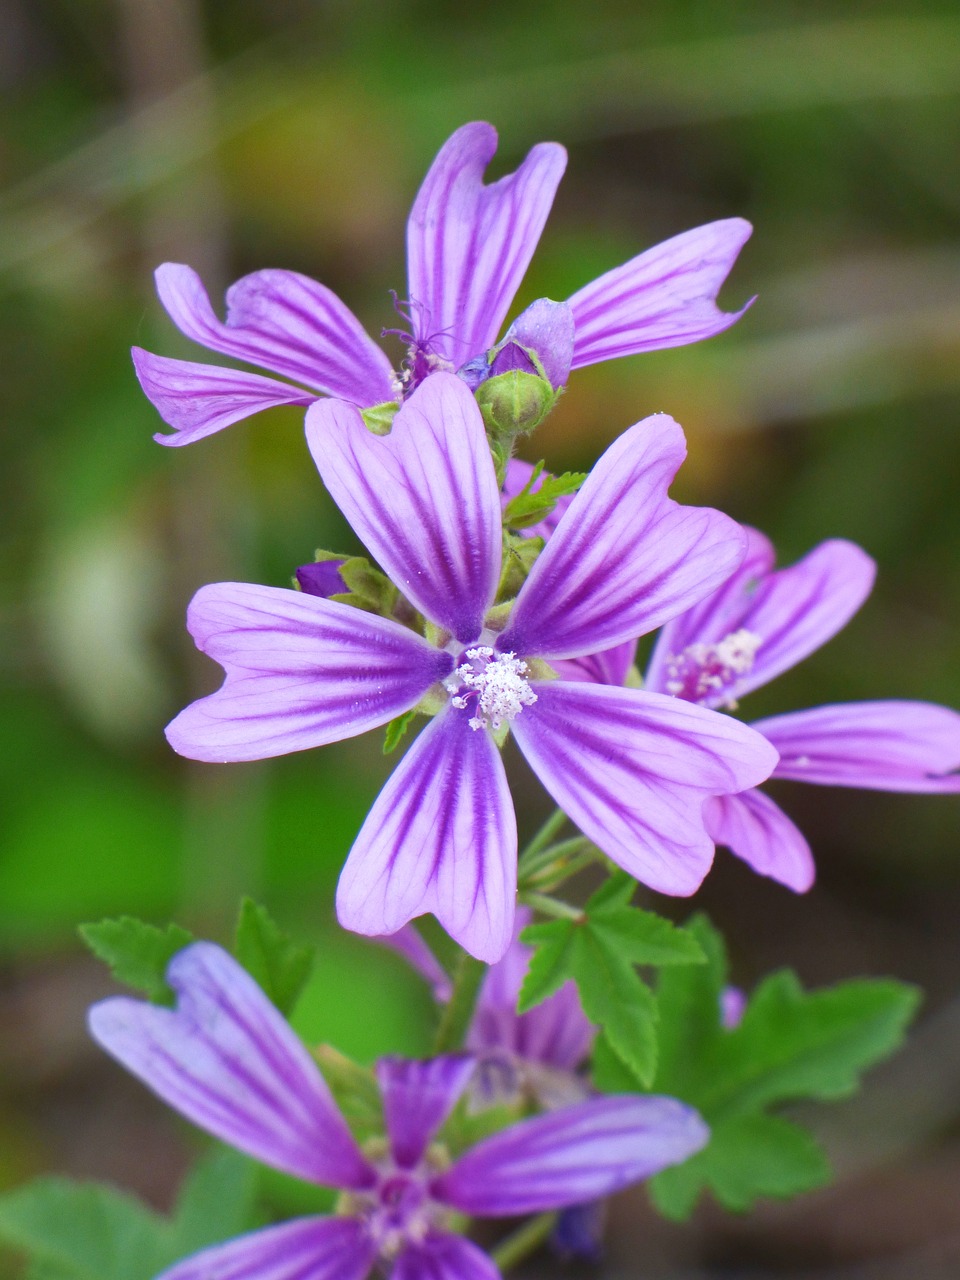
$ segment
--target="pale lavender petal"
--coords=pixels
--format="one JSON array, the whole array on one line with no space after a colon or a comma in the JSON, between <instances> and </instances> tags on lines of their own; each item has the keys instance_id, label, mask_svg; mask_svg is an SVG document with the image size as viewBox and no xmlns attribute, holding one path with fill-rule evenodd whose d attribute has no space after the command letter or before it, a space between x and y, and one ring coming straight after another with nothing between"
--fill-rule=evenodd
<instances>
[{"instance_id":1,"label":"pale lavender petal","mask_svg":"<svg viewBox=\"0 0 960 1280\"><path fill-rule=\"evenodd\" d=\"M175 1011L123 996L96 1003L89 1013L90 1031L99 1044L164 1100L203 1129L258 1160L306 1180L330 1186L356 1189L371 1185L376 1175L358 1148L317 1067L292 1029L245 970L220 947L201 941L177 953L167 969L167 980L179 998Z\"/></svg>"},{"instance_id":2,"label":"pale lavender petal","mask_svg":"<svg viewBox=\"0 0 960 1280\"><path fill-rule=\"evenodd\" d=\"M457 366L493 345L539 239L566 163L566 151L554 142L535 145L517 171L485 187L482 177L497 148L497 133L490 124L476 122L462 126L444 144L433 163L416 198L408 221L407 242L410 300L418 325L418 338L434 352Z\"/></svg>"},{"instance_id":3,"label":"pale lavender petal","mask_svg":"<svg viewBox=\"0 0 960 1280\"><path fill-rule=\"evenodd\" d=\"M227 291L227 317L224 323L216 316L198 274L183 264L165 263L156 272L157 293L171 318L184 334L209 349L264 368L315 389L365 407L395 398L396 392L390 363L348 308L326 287L296 272L271 268L242 277Z\"/></svg>"},{"instance_id":4,"label":"pale lavender petal","mask_svg":"<svg viewBox=\"0 0 960 1280\"><path fill-rule=\"evenodd\" d=\"M725 846L758 873L771 878L798 893L806 892L813 884L815 876L815 863L809 845L802 833L773 800L759 790L751 789L736 795L712 797L705 802L703 814L707 829L716 843Z\"/></svg>"},{"instance_id":5,"label":"pale lavender petal","mask_svg":"<svg viewBox=\"0 0 960 1280\"><path fill-rule=\"evenodd\" d=\"M574 659L556 659L550 664L560 679L623 686L633 665L637 646L636 639L631 639L608 650Z\"/></svg>"},{"instance_id":6,"label":"pale lavender petal","mask_svg":"<svg viewBox=\"0 0 960 1280\"><path fill-rule=\"evenodd\" d=\"M340 878L337 895L338 918L343 926L368 936L394 932L412 918L431 911L456 941L475 957L492 964L504 954L511 937L515 906L517 841L515 815L500 754L488 732L469 728L468 714L449 707L422 732L384 787L359 833Z\"/></svg>"},{"instance_id":7,"label":"pale lavender petal","mask_svg":"<svg viewBox=\"0 0 960 1280\"><path fill-rule=\"evenodd\" d=\"M298 567L295 576L302 592L322 598L327 598L333 595L347 593L348 588L339 571L341 566L345 563L345 559L331 559L311 563Z\"/></svg>"},{"instance_id":8,"label":"pale lavender petal","mask_svg":"<svg viewBox=\"0 0 960 1280\"><path fill-rule=\"evenodd\" d=\"M263 376L233 369L162 357L136 347L132 351L135 369L143 391L165 421L174 428L175 434L156 433L154 440L169 447L185 445L215 433L251 415L271 407L290 404L308 405L316 398L313 393Z\"/></svg>"},{"instance_id":9,"label":"pale lavender petal","mask_svg":"<svg viewBox=\"0 0 960 1280\"><path fill-rule=\"evenodd\" d=\"M474 1146L432 1184L433 1195L463 1212L477 1216L515 1216L549 1210L603 1197L689 1157L704 1146L710 1134L699 1113L674 1099L655 1096L612 1096L581 1103L519 1123Z\"/></svg>"},{"instance_id":10,"label":"pale lavender petal","mask_svg":"<svg viewBox=\"0 0 960 1280\"><path fill-rule=\"evenodd\" d=\"M501 495L501 507L505 510L510 500L521 492L529 482L533 469L532 464L517 458L511 458L507 465L506 476ZM566 495L559 498L552 512L535 525L524 526L523 533L527 536L540 536L547 540L553 533L561 517L568 508L573 499L573 495ZM531 488L531 493L537 493L544 483L545 476L542 472Z\"/></svg>"},{"instance_id":11,"label":"pale lavender petal","mask_svg":"<svg viewBox=\"0 0 960 1280\"><path fill-rule=\"evenodd\" d=\"M389 1280L501 1280L501 1273L487 1254L469 1240L442 1232L435 1232L418 1245L408 1245L400 1255L389 1275Z\"/></svg>"},{"instance_id":12,"label":"pale lavender petal","mask_svg":"<svg viewBox=\"0 0 960 1280\"><path fill-rule=\"evenodd\" d=\"M478 638L485 612L493 601L501 569L502 547L499 490L480 411L468 388L456 375L439 373L428 378L398 412L388 436L371 434L356 408L339 402L317 402L307 413L307 440L322 478L351 525L390 578L429 619L445 627L464 643Z\"/></svg>"},{"instance_id":13,"label":"pale lavender petal","mask_svg":"<svg viewBox=\"0 0 960 1280\"><path fill-rule=\"evenodd\" d=\"M569 506L525 582L498 647L528 656L574 658L609 648L650 631L703 598L723 582L743 559L746 540L741 527L717 510L681 506L666 497L667 489L687 452L682 430L669 416L658 414L643 420L621 435L604 453Z\"/></svg>"},{"instance_id":14,"label":"pale lavender petal","mask_svg":"<svg viewBox=\"0 0 960 1280\"><path fill-rule=\"evenodd\" d=\"M677 346L705 339L726 329L738 320L745 310L726 314L717 308L715 298L752 230L750 224L736 217L694 228L654 247L593 281L568 299L577 325L573 368L648 350Z\"/></svg>"},{"instance_id":15,"label":"pale lavender petal","mask_svg":"<svg viewBox=\"0 0 960 1280\"><path fill-rule=\"evenodd\" d=\"M378 1252L364 1225L356 1219L311 1217L287 1222L246 1235L224 1244L211 1247L189 1257L163 1273L156 1280L366 1280Z\"/></svg>"},{"instance_id":16,"label":"pale lavender petal","mask_svg":"<svg viewBox=\"0 0 960 1280\"><path fill-rule=\"evenodd\" d=\"M747 997L745 992L736 986L728 985L721 991L720 1004L721 1026L726 1030L735 1030L741 1023L747 1007Z\"/></svg>"},{"instance_id":17,"label":"pale lavender petal","mask_svg":"<svg viewBox=\"0 0 960 1280\"><path fill-rule=\"evenodd\" d=\"M500 345L501 351L491 365L491 376L504 372L508 366L500 360L508 345L515 345L535 351L548 380L555 389L565 386L569 376L574 346L574 321L572 311L568 304L541 298L532 303L511 325Z\"/></svg>"},{"instance_id":18,"label":"pale lavender petal","mask_svg":"<svg viewBox=\"0 0 960 1280\"><path fill-rule=\"evenodd\" d=\"M463 1093L475 1067L474 1059L468 1054L453 1054L417 1061L390 1056L380 1059L376 1066L377 1078L383 1098L385 1122L394 1159L401 1168L412 1169L418 1164L428 1145L447 1118Z\"/></svg>"},{"instance_id":19,"label":"pale lavender petal","mask_svg":"<svg viewBox=\"0 0 960 1280\"><path fill-rule=\"evenodd\" d=\"M449 1000L452 993L451 980L415 926L409 924L392 934L371 938L403 957L432 987L435 1000L439 1003L444 1003Z\"/></svg>"},{"instance_id":20,"label":"pale lavender petal","mask_svg":"<svg viewBox=\"0 0 960 1280\"><path fill-rule=\"evenodd\" d=\"M293 590L237 583L221 583L204 587L195 595L188 612L188 626L199 648L223 666L227 676L219 691L188 706L166 729L173 749L192 759L221 762L267 758L344 739L379 726L414 707L431 685L448 674L454 661L403 626L355 608Z\"/></svg>"},{"instance_id":21,"label":"pale lavender petal","mask_svg":"<svg viewBox=\"0 0 960 1280\"><path fill-rule=\"evenodd\" d=\"M538 698L510 726L525 757L555 801L600 849L641 882L664 893L683 896L695 891L712 863L714 846L701 817L702 802L707 795L741 791L766 779L776 763L776 753L764 737L731 718L668 696L598 685L554 681L534 683Z\"/></svg>"},{"instance_id":22,"label":"pale lavender petal","mask_svg":"<svg viewBox=\"0 0 960 1280\"><path fill-rule=\"evenodd\" d=\"M665 670L668 660L693 644L715 644L744 626L758 588L767 580L774 566L775 552L771 542L757 530L744 526L748 544L746 556L737 570L714 592L700 602L665 624L658 635L644 678L644 686L652 691L667 692L666 682L669 677Z\"/></svg>"},{"instance_id":23,"label":"pale lavender petal","mask_svg":"<svg viewBox=\"0 0 960 1280\"><path fill-rule=\"evenodd\" d=\"M830 705L782 715L757 722L755 727L773 742L782 755L773 776L812 783L892 791L935 793L960 792L960 714L946 707L923 702L891 700Z\"/></svg>"}]
</instances>

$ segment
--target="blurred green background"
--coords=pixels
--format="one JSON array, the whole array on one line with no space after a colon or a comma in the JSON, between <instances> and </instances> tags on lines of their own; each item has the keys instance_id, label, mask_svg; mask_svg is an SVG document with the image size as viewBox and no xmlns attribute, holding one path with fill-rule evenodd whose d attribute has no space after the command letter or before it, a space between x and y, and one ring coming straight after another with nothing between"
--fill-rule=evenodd
<instances>
[{"instance_id":1,"label":"blurred green background","mask_svg":"<svg viewBox=\"0 0 960 1280\"><path fill-rule=\"evenodd\" d=\"M464 120L491 119L502 138L492 177L512 169L536 140L553 138L570 148L569 170L516 309L541 294L559 298L654 242L710 219L742 214L757 228L720 300L730 309L759 298L735 329L710 342L584 370L526 451L556 469L585 466L625 427L653 410L669 411L687 428L691 455L674 495L718 507L771 533L788 563L827 535L855 538L881 565L877 591L843 636L747 705L749 716L832 700L892 696L960 703L960 452L956 443L960 372L960 19L955 0L797 0L438 4L384 0L3 0L0 82L5 109L0 151L0 272L3 765L0 786L0 1187L47 1168L121 1180L165 1205L190 1149L185 1133L85 1043L83 1008L111 984L78 949L76 923L126 911L227 940L239 893L260 896L285 925L322 942L321 962L299 1016L303 1031L360 1055L425 1047L430 1012L423 990L390 956L335 929L331 896L346 849L389 767L376 737L256 766L191 766L167 749L161 727L189 699L216 686L219 670L195 654L182 626L187 599L205 581L231 579L286 584L295 565L348 539L307 457L297 410L277 411L184 450L162 450L150 437L162 425L132 375L129 345L198 359L155 302L150 272L163 259L191 263L216 297L237 275L269 265L299 269L335 288L374 333L394 322L387 289L404 291L403 220L436 147ZM610 1265L628 1276L641 1227L647 1275L846 1274L890 1276L923 1271L929 1257L960 1257L960 1016L956 938L960 902L959 801L783 787L781 798L811 838L821 871L816 890L800 901L722 855L699 900L728 935L740 982L787 963L811 984L884 971L921 983L930 994L918 1039L866 1097L818 1122L843 1175L837 1190L736 1223L704 1208L690 1231L658 1224L633 1202L616 1217ZM545 812L544 796L513 759L523 833Z\"/></svg>"}]
</instances>

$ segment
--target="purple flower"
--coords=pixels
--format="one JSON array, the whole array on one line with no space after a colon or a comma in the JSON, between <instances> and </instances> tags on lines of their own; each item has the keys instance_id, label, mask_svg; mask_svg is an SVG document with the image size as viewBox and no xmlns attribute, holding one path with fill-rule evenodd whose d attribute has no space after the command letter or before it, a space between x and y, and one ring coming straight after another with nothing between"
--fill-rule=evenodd
<instances>
[{"instance_id":1,"label":"purple flower","mask_svg":"<svg viewBox=\"0 0 960 1280\"><path fill-rule=\"evenodd\" d=\"M323 394L366 407L399 399L435 370L472 366L464 372L474 386L490 372L484 354L493 346L537 244L566 164L566 151L554 142L535 145L517 171L487 186L482 177L497 148L496 130L479 121L459 128L441 148L413 204L407 227L409 311L408 355L400 377L348 308L326 287L298 273L274 268L243 277L227 291L227 320L219 320L197 274L184 264L165 263L155 273L160 299L174 323L188 337L211 350L267 371L271 376L159 356L134 347L133 360L144 391L174 433L154 437L161 443L180 446L210 435L265 408L285 404L308 405ZM743 314L719 312L714 299L752 228L737 218L711 223L673 238L598 278L560 305L540 300L519 317L500 345L498 369L526 367L530 347L536 350L548 379L566 379L567 370L610 358L698 341L726 329Z\"/></svg>"},{"instance_id":2,"label":"purple flower","mask_svg":"<svg viewBox=\"0 0 960 1280\"><path fill-rule=\"evenodd\" d=\"M749 551L741 567L716 593L663 627L647 672L647 686L705 706L729 707L820 647L845 625L870 593L876 569L873 562L857 545L841 540L825 541L794 566L774 571L774 550L766 538L751 529ZM945 707L914 701L876 701L824 706L763 719L752 724L778 749L780 759L772 777L822 784L907 792L958 792L960 784L960 715ZM740 794L711 798L705 807L706 824L718 843L724 844L756 870L802 893L814 880L814 863L807 840L776 803L759 790L748 790Z\"/></svg>"},{"instance_id":3,"label":"purple flower","mask_svg":"<svg viewBox=\"0 0 960 1280\"><path fill-rule=\"evenodd\" d=\"M716 588L740 561L745 538L739 526L717 511L678 506L665 493L686 451L681 430L663 414L628 429L602 456L523 585L502 632L486 625L502 569L500 495L479 409L464 382L451 374L436 374L404 405L387 437L370 434L354 405L321 401L308 411L307 440L326 486L384 571L429 622L429 640L390 620L326 599L284 589L229 583L203 587L191 603L187 622L198 646L226 668L224 687L187 708L167 727L169 741L180 754L206 761L254 760L338 741L384 724L428 699L435 716L409 749L376 801L353 846L338 887L340 923L363 934L393 933L415 916L431 911L465 948L489 963L503 956L512 935L516 878L516 823L496 735L508 729L551 795L588 837L636 878L667 894L692 894L711 864L714 848L700 818L704 797L741 791L767 778L776 758L766 739L727 717L666 695L552 679L546 663L593 652L655 628Z\"/></svg>"},{"instance_id":4,"label":"purple flower","mask_svg":"<svg viewBox=\"0 0 960 1280\"><path fill-rule=\"evenodd\" d=\"M496 1280L498 1271L486 1253L449 1229L453 1212L486 1218L525 1215L605 1196L686 1158L704 1146L709 1134L698 1113L671 1098L627 1096L598 1099L520 1123L483 1141L453 1160L434 1141L467 1085L474 1064L468 1055L452 1055L419 1062L386 1057L376 1065L388 1141L360 1149L308 1052L250 976L229 955L213 944L197 942L178 954L169 965L167 979L179 998L175 1011L119 996L93 1006L89 1020L94 1039L165 1101L202 1128L257 1160L307 1181L343 1191L336 1216L310 1216L260 1230L192 1256L164 1273L164 1280L338 1280L359 1280L388 1266L391 1280Z\"/></svg>"}]
</instances>

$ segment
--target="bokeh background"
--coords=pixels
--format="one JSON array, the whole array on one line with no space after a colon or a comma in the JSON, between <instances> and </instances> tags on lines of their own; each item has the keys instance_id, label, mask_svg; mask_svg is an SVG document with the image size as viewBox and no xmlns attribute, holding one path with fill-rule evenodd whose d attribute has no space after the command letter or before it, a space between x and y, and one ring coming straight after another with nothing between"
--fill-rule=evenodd
<instances>
[{"instance_id":1,"label":"bokeh background","mask_svg":"<svg viewBox=\"0 0 960 1280\"><path fill-rule=\"evenodd\" d=\"M285 926L321 943L320 963L297 1018L304 1033L358 1055L426 1048L430 1013L423 990L388 954L335 930L331 894L346 850L388 768L377 737L256 766L191 766L167 749L161 727L189 699L216 686L217 669L195 655L182 627L187 599L206 580L235 579L283 584L316 547L352 547L306 455L298 410L277 411L182 451L153 444L160 421L138 390L127 352L133 342L170 355L195 356L156 303L150 273L165 258L196 266L215 298L234 277L266 265L300 269L334 287L374 333L394 322L387 289L404 290L404 216L436 147L462 121L489 118L502 133L495 177L544 137L567 144L571 164L517 308L541 294L559 298L655 241L714 218L742 214L757 227L721 299L731 310L756 293L758 302L735 329L711 342L584 370L526 452L555 469L586 466L621 429L655 409L669 411L687 428L691 453L675 496L722 508L772 534L788 563L827 535L858 540L881 565L875 595L840 638L749 702L750 715L832 700L894 696L960 703L960 404L960 15L953 0L656 0L575 4L496 0L473 6L392 0L2 0L0 51L0 291L3 766L0 799L0 1189L47 1169L118 1181L165 1207L196 1148L191 1134L87 1043L82 1013L111 981L79 948L77 922L128 912L227 941L240 893L262 898ZM735 1220L703 1205L687 1229L659 1222L636 1194L615 1207L606 1275L916 1277L960 1274L959 800L782 787L781 798L812 839L821 876L805 900L754 876L723 852L699 900L729 937L736 980L747 987L769 969L791 964L809 984L887 972L918 983L929 993L914 1040L857 1101L810 1113L840 1172L835 1189ZM522 827L531 830L547 807L535 783L515 769Z\"/></svg>"}]
</instances>

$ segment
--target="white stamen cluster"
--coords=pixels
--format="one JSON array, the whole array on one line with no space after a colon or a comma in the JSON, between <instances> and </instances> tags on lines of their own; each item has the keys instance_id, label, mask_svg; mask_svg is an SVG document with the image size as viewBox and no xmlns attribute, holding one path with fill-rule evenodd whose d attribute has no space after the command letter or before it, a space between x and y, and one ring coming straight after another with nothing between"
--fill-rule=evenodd
<instances>
[{"instance_id":1,"label":"white stamen cluster","mask_svg":"<svg viewBox=\"0 0 960 1280\"><path fill-rule=\"evenodd\" d=\"M505 721L511 721L527 706L537 702L537 696L525 678L528 669L527 664L512 652L497 654L489 646L479 646L467 650L464 656L470 661L460 665L445 683L448 690L455 695L451 700L454 707L464 709L474 700L474 714L468 723L473 730L487 728L498 731Z\"/></svg>"},{"instance_id":2,"label":"white stamen cluster","mask_svg":"<svg viewBox=\"0 0 960 1280\"><path fill-rule=\"evenodd\" d=\"M665 688L673 695L695 703L713 702L720 694L729 693L719 704L732 709L736 706L735 699L729 694L738 679L752 670L761 637L745 629L739 629L713 644L696 643L687 647L679 654L670 656L667 663Z\"/></svg>"}]
</instances>

